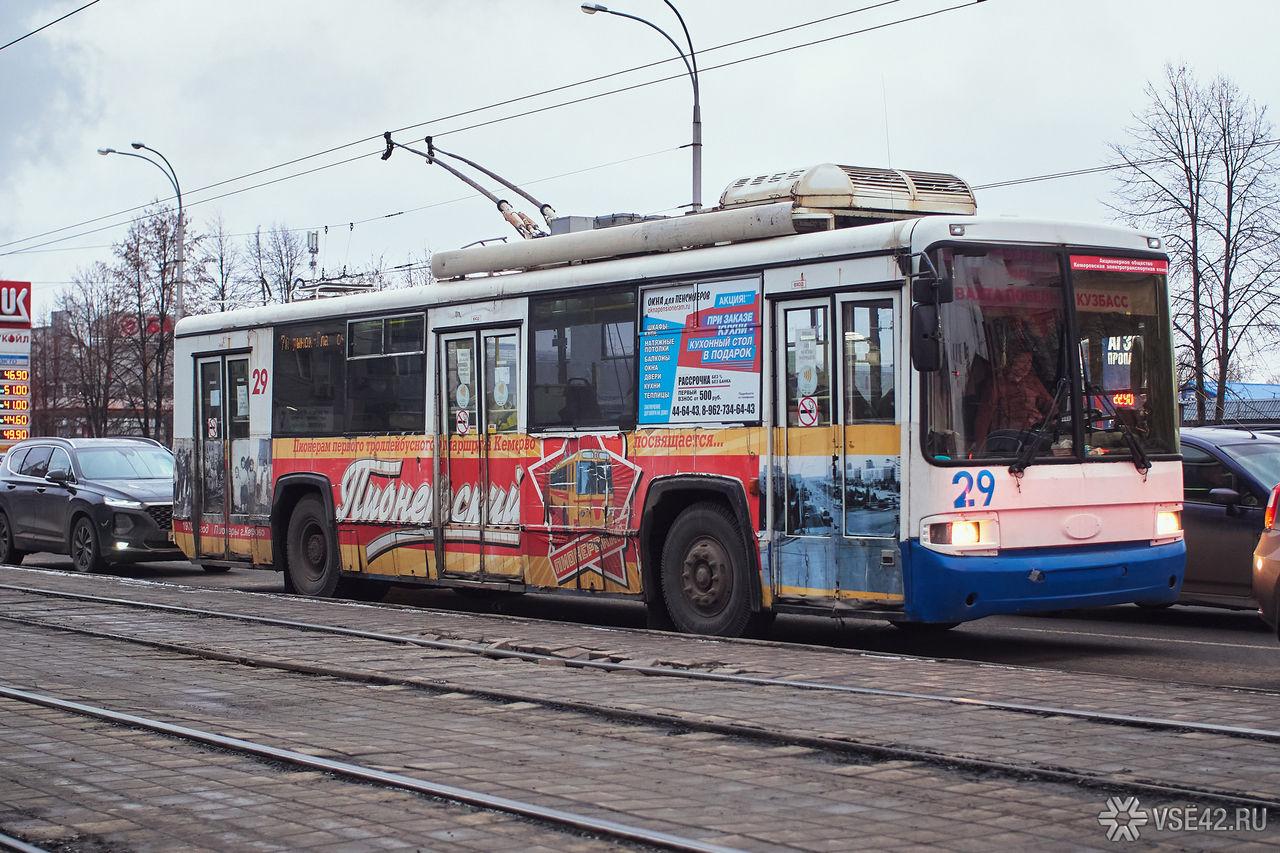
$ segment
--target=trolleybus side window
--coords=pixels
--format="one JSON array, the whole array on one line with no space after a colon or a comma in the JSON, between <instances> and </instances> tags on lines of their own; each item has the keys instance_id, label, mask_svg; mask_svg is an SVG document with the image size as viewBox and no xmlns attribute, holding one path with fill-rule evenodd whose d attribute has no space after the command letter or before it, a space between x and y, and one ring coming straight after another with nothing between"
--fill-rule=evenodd
<instances>
[{"instance_id":1,"label":"trolleybus side window","mask_svg":"<svg viewBox=\"0 0 1280 853\"><path fill-rule=\"evenodd\" d=\"M489 433L514 431L518 428L519 356L517 335L510 333L484 335L484 362L485 422Z\"/></svg>"},{"instance_id":2,"label":"trolleybus side window","mask_svg":"<svg viewBox=\"0 0 1280 853\"><path fill-rule=\"evenodd\" d=\"M636 297L633 289L619 289L579 296L560 296L531 300L533 378L530 421L532 428L585 428L636 423Z\"/></svg>"},{"instance_id":3,"label":"trolleybus side window","mask_svg":"<svg viewBox=\"0 0 1280 853\"><path fill-rule=\"evenodd\" d=\"M843 305L843 376L845 423L872 422L893 422L895 418L894 399L894 326L892 301L850 303Z\"/></svg>"},{"instance_id":4,"label":"trolleybus side window","mask_svg":"<svg viewBox=\"0 0 1280 853\"><path fill-rule=\"evenodd\" d=\"M474 352L474 338L469 337L445 341L445 392L447 405L445 429L466 436L477 429L477 388Z\"/></svg>"},{"instance_id":5,"label":"trolleybus side window","mask_svg":"<svg viewBox=\"0 0 1280 853\"><path fill-rule=\"evenodd\" d=\"M348 387L358 392L346 394L346 433L419 433L425 428L425 346L423 314L352 321L348 326L348 357L346 372Z\"/></svg>"},{"instance_id":6,"label":"trolleybus side window","mask_svg":"<svg viewBox=\"0 0 1280 853\"><path fill-rule=\"evenodd\" d=\"M825 307L788 309L785 314L787 355L786 400L788 425L808 427L831 425L831 411L830 365L827 312Z\"/></svg>"},{"instance_id":7,"label":"trolleybus side window","mask_svg":"<svg viewBox=\"0 0 1280 853\"><path fill-rule=\"evenodd\" d=\"M334 435L343 431L343 398L345 394L346 342L346 323L338 318L323 322L310 322L278 327L275 341L273 391L273 431L276 436Z\"/></svg>"}]
</instances>

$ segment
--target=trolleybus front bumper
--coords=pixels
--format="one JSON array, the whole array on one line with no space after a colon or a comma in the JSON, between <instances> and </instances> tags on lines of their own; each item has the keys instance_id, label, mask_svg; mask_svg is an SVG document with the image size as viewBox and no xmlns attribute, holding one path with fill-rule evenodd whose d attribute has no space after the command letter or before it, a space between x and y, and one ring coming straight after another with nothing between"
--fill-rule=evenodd
<instances>
[{"instance_id":1,"label":"trolleybus front bumper","mask_svg":"<svg viewBox=\"0 0 1280 853\"><path fill-rule=\"evenodd\" d=\"M1182 583L1185 561L1185 544L1181 541L1153 546L1147 542L1008 550L993 556L955 556L936 553L911 540L903 545L906 595L905 618L919 622L962 622L991 615L1102 606L1134 602L1170 602L1177 599Z\"/></svg>"}]
</instances>

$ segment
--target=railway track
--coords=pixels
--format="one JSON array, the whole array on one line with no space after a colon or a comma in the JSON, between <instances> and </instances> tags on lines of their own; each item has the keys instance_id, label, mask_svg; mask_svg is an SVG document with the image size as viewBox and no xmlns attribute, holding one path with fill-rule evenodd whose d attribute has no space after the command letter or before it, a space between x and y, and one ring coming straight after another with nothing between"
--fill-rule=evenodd
<instances>
[{"instance_id":1,"label":"railway track","mask_svg":"<svg viewBox=\"0 0 1280 853\"><path fill-rule=\"evenodd\" d=\"M243 738L233 737L138 715L118 712L102 707L0 685L0 697L104 721L116 725L159 734L185 741L282 765L319 771L341 779L411 792L447 802L516 816L575 834L658 850L687 851L691 853L733 853L736 849L613 821L468 789L349 762L334 760L290 749L285 749Z\"/></svg>"},{"instance_id":2,"label":"railway track","mask_svg":"<svg viewBox=\"0 0 1280 853\"><path fill-rule=\"evenodd\" d=\"M492 659L563 665L572 668L635 673L645 675L729 684L776 687L794 690L823 691L884 698L923 700L1039 716L1067 717L1105 724L1173 732L1196 732L1280 743L1280 729L1231 725L1095 711L1033 703L1016 703L954 694L950 695L779 678L702 671L661 664L637 664L624 661L572 659L550 653L449 640L426 639L408 635L362 630L327 624L262 616L214 609L188 607L110 596L99 596L0 583L3 590L154 611L220 619L425 648ZM147 641L172 651L191 651L187 647ZM501 700L516 700L510 694L474 692ZM262 659L245 662L266 666ZM341 672L342 677L355 677L353 672Z\"/></svg>"},{"instance_id":3,"label":"railway track","mask_svg":"<svg viewBox=\"0 0 1280 853\"><path fill-rule=\"evenodd\" d=\"M0 590L13 594L53 598L106 609L96 614L83 610L57 620L15 615L12 601L1 616L8 621L72 632L101 639L141 644L178 654L353 681L473 696L500 703L528 703L636 724L681 728L758 742L797 746L876 761L909 761L984 774L1081 786L1107 792L1277 810L1280 806L1280 791L1231 790L1217 786L1099 772L1092 769L969 754L840 733L828 734L794 725L763 725L758 719L679 713L677 703L606 702L566 698L562 690L512 689L432 676L430 672L406 676L378 669L315 662L300 664L296 659L208 642L178 639L179 630L165 631L171 638L155 639L156 626L145 621L156 616L200 621L203 636L218 635L209 620L227 620L240 625L378 645L396 649L420 649L484 662L511 661L539 665L554 664L568 671L639 674L651 685L672 682L704 684L738 692L762 689L807 697L820 704L827 696L867 703L911 703L1043 720L1071 720L1083 725L1128 728L1151 734L1153 749L1168 749L1170 739L1192 734L1235 742L1280 743L1280 732L1274 728L1217 724L1203 721L1100 712L1031 702L1009 702L959 695L865 687L811 680L701 671L686 667L583 657L571 659L550 652L481 643L437 639L309 621L4 583ZM270 649L274 642L243 638L254 649ZM138 618L131 635L128 611ZM109 622L111 630L92 625Z\"/></svg>"}]
</instances>

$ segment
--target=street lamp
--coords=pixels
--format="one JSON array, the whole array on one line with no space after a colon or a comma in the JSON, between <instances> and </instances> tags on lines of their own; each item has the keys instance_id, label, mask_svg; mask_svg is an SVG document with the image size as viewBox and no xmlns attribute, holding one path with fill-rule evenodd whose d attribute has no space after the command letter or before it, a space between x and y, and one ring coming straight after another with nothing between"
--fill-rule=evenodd
<instances>
[{"instance_id":1,"label":"street lamp","mask_svg":"<svg viewBox=\"0 0 1280 853\"><path fill-rule=\"evenodd\" d=\"M701 157L702 151L699 82L695 53L687 27L677 8L668 0L663 0L675 14L681 25L688 47L688 55L668 33L649 21L631 14L615 11L597 3L582 3L581 8L585 14L594 14L600 12L642 23L661 34L677 51L685 65L693 87L692 152L692 212L701 211Z\"/></svg>"},{"instance_id":2,"label":"street lamp","mask_svg":"<svg viewBox=\"0 0 1280 853\"><path fill-rule=\"evenodd\" d=\"M175 288L175 323L184 316L184 253L185 229L181 189L173 167L162 153L140 142L133 142L130 146L136 150L146 150L156 155L163 161L164 165L144 155L108 148L97 148L97 153L104 156L111 154L134 157L152 164L162 171L172 184L176 194L178 206L178 217L176 231L177 253L177 262Z\"/></svg>"}]
</instances>

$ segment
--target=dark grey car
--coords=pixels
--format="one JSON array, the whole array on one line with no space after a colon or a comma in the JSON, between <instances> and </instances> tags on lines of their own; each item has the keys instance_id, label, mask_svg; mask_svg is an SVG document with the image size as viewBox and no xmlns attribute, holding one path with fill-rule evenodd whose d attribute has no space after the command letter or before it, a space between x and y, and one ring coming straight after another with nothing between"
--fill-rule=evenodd
<instances>
[{"instance_id":1,"label":"dark grey car","mask_svg":"<svg viewBox=\"0 0 1280 853\"><path fill-rule=\"evenodd\" d=\"M1239 429L1196 427L1181 429L1184 483L1183 527L1187 550L1186 572L1179 603L1257 609L1253 591L1253 554L1264 527L1264 510L1273 487L1280 483L1280 437Z\"/></svg>"},{"instance_id":2,"label":"dark grey car","mask_svg":"<svg viewBox=\"0 0 1280 853\"><path fill-rule=\"evenodd\" d=\"M138 438L34 438L13 445L0 466L0 563L19 563L26 553L41 551L70 555L77 571L93 571L110 564L150 560L187 559L172 541L173 457L169 450L153 440Z\"/></svg>"}]
</instances>

